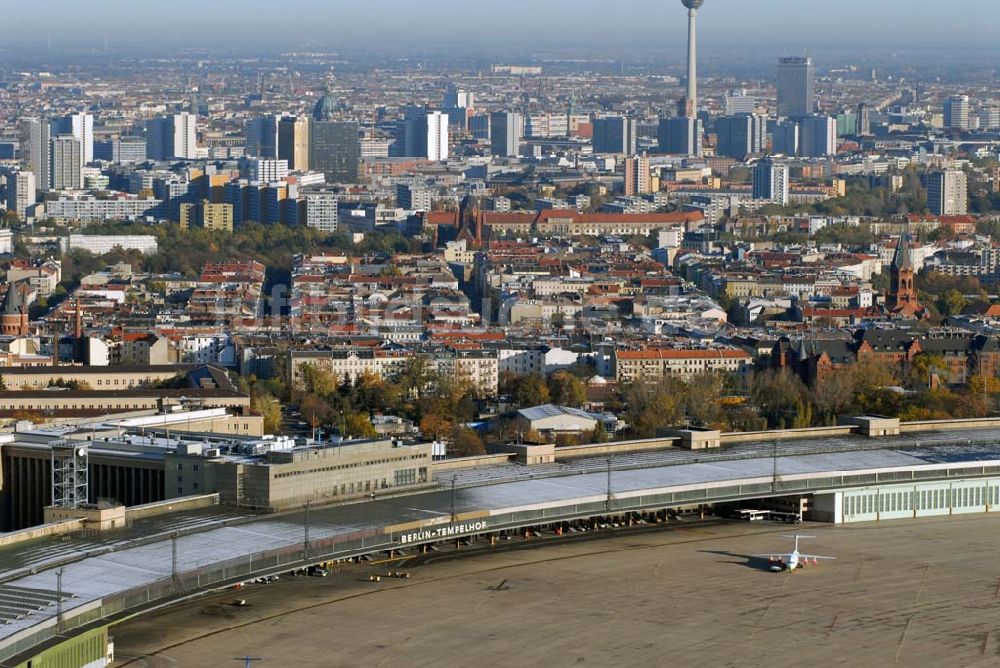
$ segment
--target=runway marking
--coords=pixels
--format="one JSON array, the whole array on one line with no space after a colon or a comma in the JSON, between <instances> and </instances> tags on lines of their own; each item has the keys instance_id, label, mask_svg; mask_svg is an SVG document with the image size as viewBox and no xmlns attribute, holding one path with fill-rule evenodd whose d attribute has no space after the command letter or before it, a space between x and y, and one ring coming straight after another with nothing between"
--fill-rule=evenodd
<instances>
[{"instance_id":1,"label":"runway marking","mask_svg":"<svg viewBox=\"0 0 1000 668\"><path fill-rule=\"evenodd\" d=\"M840 613L837 613L834 617L828 629L831 633L836 627L837 623L839 619Z\"/></svg>"},{"instance_id":2,"label":"runway marking","mask_svg":"<svg viewBox=\"0 0 1000 668\"><path fill-rule=\"evenodd\" d=\"M930 565L929 564L924 566L924 573L919 587L916 594L914 602L915 604L918 603L923 589L928 577Z\"/></svg>"},{"instance_id":3,"label":"runway marking","mask_svg":"<svg viewBox=\"0 0 1000 668\"><path fill-rule=\"evenodd\" d=\"M426 513L428 514L440 516L450 516L450 513L436 511L425 509L408 507L407 509L416 512Z\"/></svg>"},{"instance_id":4,"label":"runway marking","mask_svg":"<svg viewBox=\"0 0 1000 668\"><path fill-rule=\"evenodd\" d=\"M378 565L396 562L409 560L415 558L414 555L402 555L398 557L388 558L380 560L366 562L371 566Z\"/></svg>"},{"instance_id":5,"label":"runway marking","mask_svg":"<svg viewBox=\"0 0 1000 668\"><path fill-rule=\"evenodd\" d=\"M752 643L757 632L762 625L766 618L773 604L773 601L768 603L768 604L763 613L759 619L752 632L748 641L748 644Z\"/></svg>"},{"instance_id":6,"label":"runway marking","mask_svg":"<svg viewBox=\"0 0 1000 668\"><path fill-rule=\"evenodd\" d=\"M859 564L859 565L854 577L854 580L859 580L861 576L862 570L865 562L862 560Z\"/></svg>"},{"instance_id":7,"label":"runway marking","mask_svg":"<svg viewBox=\"0 0 1000 668\"><path fill-rule=\"evenodd\" d=\"M987 631L984 638L983 644L981 650L981 655L985 656L988 648L991 636L991 631Z\"/></svg>"},{"instance_id":8,"label":"runway marking","mask_svg":"<svg viewBox=\"0 0 1000 668\"><path fill-rule=\"evenodd\" d=\"M900 638L895 656L895 662L898 663L899 662L900 654L902 649L909 629L913 619L916 615L914 614L909 617L904 628Z\"/></svg>"}]
</instances>

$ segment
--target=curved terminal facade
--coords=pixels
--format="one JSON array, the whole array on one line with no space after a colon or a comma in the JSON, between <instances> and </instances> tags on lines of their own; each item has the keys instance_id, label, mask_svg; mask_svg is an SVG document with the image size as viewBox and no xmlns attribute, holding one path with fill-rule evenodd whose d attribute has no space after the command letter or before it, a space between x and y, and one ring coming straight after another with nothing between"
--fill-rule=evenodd
<instances>
[{"instance_id":1,"label":"curved terminal facade","mask_svg":"<svg viewBox=\"0 0 1000 668\"><path fill-rule=\"evenodd\" d=\"M203 508L161 515L140 508L128 531L94 537L46 537L0 546L0 662L26 655L59 637L73 636L95 625L206 590L307 565L379 552L417 549L426 544L473 535L493 535L592 518L666 518L665 510L747 500L789 501L810 519L832 522L856 522L952 513L989 512L1000 509L1000 439L992 422L907 426L871 430L871 424L827 430L831 435L783 440L788 434L708 435L723 442L721 449L693 450L639 442L578 448L576 453L599 452L596 456L559 457L521 452L511 457L523 461L455 469L463 462L440 462L433 488L280 514L249 514L218 503L215 494L199 498ZM180 510L186 500L163 502ZM678 438L697 448L689 433Z\"/></svg>"}]
</instances>

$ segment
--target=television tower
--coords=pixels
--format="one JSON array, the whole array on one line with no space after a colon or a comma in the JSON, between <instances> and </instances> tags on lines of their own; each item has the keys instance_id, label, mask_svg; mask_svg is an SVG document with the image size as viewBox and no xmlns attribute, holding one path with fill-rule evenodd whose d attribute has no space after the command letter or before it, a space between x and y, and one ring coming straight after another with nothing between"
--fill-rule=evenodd
<instances>
[{"instance_id":1,"label":"television tower","mask_svg":"<svg viewBox=\"0 0 1000 668\"><path fill-rule=\"evenodd\" d=\"M682 4L688 9L688 42L687 65L687 88L685 97L681 99L678 110L680 116L691 118L697 116L697 31L696 27L697 11L703 4L704 0L681 0Z\"/></svg>"}]
</instances>

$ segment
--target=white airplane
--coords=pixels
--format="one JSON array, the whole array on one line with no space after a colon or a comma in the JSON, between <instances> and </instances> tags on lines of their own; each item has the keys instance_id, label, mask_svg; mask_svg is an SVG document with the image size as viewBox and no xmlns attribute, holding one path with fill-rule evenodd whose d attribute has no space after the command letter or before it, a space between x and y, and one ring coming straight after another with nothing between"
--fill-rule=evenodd
<instances>
[{"instance_id":1,"label":"white airplane","mask_svg":"<svg viewBox=\"0 0 1000 668\"><path fill-rule=\"evenodd\" d=\"M793 573L796 569L805 567L807 565L817 566L820 560L832 560L836 557L808 554L804 554L799 551L799 540L807 538L815 538L815 536L796 535L782 535L786 538L790 538L795 540L794 550L789 554L782 555L768 554L763 554L751 555L752 557L761 558L768 558L771 572L779 572L783 570Z\"/></svg>"}]
</instances>

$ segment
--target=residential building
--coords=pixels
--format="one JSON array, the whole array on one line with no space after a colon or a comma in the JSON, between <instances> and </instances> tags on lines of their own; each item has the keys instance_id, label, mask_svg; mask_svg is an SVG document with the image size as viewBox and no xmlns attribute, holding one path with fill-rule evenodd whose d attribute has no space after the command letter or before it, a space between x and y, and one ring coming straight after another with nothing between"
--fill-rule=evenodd
<instances>
[{"instance_id":1,"label":"residential building","mask_svg":"<svg viewBox=\"0 0 1000 668\"><path fill-rule=\"evenodd\" d=\"M703 153L701 138L703 134L702 120L696 118L680 116L660 119L657 134L660 153L701 157Z\"/></svg>"},{"instance_id":2,"label":"residential building","mask_svg":"<svg viewBox=\"0 0 1000 668\"><path fill-rule=\"evenodd\" d=\"M110 199L99 199L91 195L77 195L60 197L54 200L45 201L45 215L59 220L76 221L107 220L132 220L140 217L157 215L162 204L161 200L151 198L147 199L123 194Z\"/></svg>"},{"instance_id":3,"label":"residential building","mask_svg":"<svg viewBox=\"0 0 1000 668\"><path fill-rule=\"evenodd\" d=\"M637 125L635 120L622 116L614 116L594 119L592 144L594 153L602 154L635 155L637 147Z\"/></svg>"},{"instance_id":4,"label":"residential building","mask_svg":"<svg viewBox=\"0 0 1000 668\"><path fill-rule=\"evenodd\" d=\"M339 197L337 193L332 191L307 189L301 193L305 201L305 220L308 227L325 232L335 232L338 227L338 209Z\"/></svg>"},{"instance_id":5,"label":"residential building","mask_svg":"<svg viewBox=\"0 0 1000 668\"><path fill-rule=\"evenodd\" d=\"M857 115L857 134L860 136L868 136L872 134L871 125L871 108L865 103L860 103L857 108L856 117Z\"/></svg>"},{"instance_id":6,"label":"residential building","mask_svg":"<svg viewBox=\"0 0 1000 668\"><path fill-rule=\"evenodd\" d=\"M34 172L25 170L9 173L7 177L6 194L6 205L8 210L16 213L23 220L27 214L27 209L35 203L37 190Z\"/></svg>"},{"instance_id":7,"label":"residential building","mask_svg":"<svg viewBox=\"0 0 1000 668\"><path fill-rule=\"evenodd\" d=\"M241 163L241 175L249 180L264 183L272 183L284 180L289 175L289 165L287 161L283 159L263 158L246 158Z\"/></svg>"},{"instance_id":8,"label":"residential building","mask_svg":"<svg viewBox=\"0 0 1000 668\"><path fill-rule=\"evenodd\" d=\"M946 170L932 173L927 175L927 186L928 208L933 215L964 215L968 213L968 181L965 172L958 170Z\"/></svg>"},{"instance_id":9,"label":"residential building","mask_svg":"<svg viewBox=\"0 0 1000 668\"><path fill-rule=\"evenodd\" d=\"M38 261L14 260L6 275L6 281L11 284L21 281L27 281L35 291L39 298L45 298L52 294L58 286L62 277L61 262L54 260ZM7 379L3 377L3 381L9 385Z\"/></svg>"},{"instance_id":10,"label":"residential building","mask_svg":"<svg viewBox=\"0 0 1000 668\"><path fill-rule=\"evenodd\" d=\"M249 156L268 159L276 159L278 155L278 126L281 116L269 115L250 119L246 124L246 151Z\"/></svg>"},{"instance_id":11,"label":"residential building","mask_svg":"<svg viewBox=\"0 0 1000 668\"><path fill-rule=\"evenodd\" d=\"M81 142L83 154L83 164L91 164L94 160L94 134L93 129L94 119L93 115L85 113L78 113L59 118L54 123L54 134L75 136Z\"/></svg>"},{"instance_id":12,"label":"residential building","mask_svg":"<svg viewBox=\"0 0 1000 668\"><path fill-rule=\"evenodd\" d=\"M733 349L686 349L651 348L642 350L616 350L613 354L613 362L615 378L618 383L627 383L639 381L655 382L665 377L673 377L688 381L695 376L706 373L722 372L746 374L752 367L752 356L743 350Z\"/></svg>"},{"instance_id":13,"label":"residential building","mask_svg":"<svg viewBox=\"0 0 1000 668\"><path fill-rule=\"evenodd\" d=\"M96 255L102 255L108 253L117 248L125 250L138 250L144 254L155 254L158 249L157 238L152 235L106 235L70 234L65 240L65 250L81 249Z\"/></svg>"},{"instance_id":14,"label":"residential building","mask_svg":"<svg viewBox=\"0 0 1000 668\"><path fill-rule=\"evenodd\" d=\"M127 136L95 143L94 150L94 159L119 164L135 164L145 162L147 158L147 142L145 138Z\"/></svg>"},{"instance_id":15,"label":"residential building","mask_svg":"<svg viewBox=\"0 0 1000 668\"><path fill-rule=\"evenodd\" d=\"M795 156L799 155L800 147L800 127L797 122L789 120L784 120L774 124L772 131L772 152L776 154L790 156Z\"/></svg>"},{"instance_id":16,"label":"residential building","mask_svg":"<svg viewBox=\"0 0 1000 668\"><path fill-rule=\"evenodd\" d=\"M955 95L946 99L944 103L944 123L945 127L950 129L966 131L970 129L970 98L966 95Z\"/></svg>"},{"instance_id":17,"label":"residential building","mask_svg":"<svg viewBox=\"0 0 1000 668\"><path fill-rule=\"evenodd\" d=\"M192 227L201 227L205 229L232 232L234 225L232 205L227 203L212 203L204 199L198 203L184 203L180 204L179 216L180 228L185 229Z\"/></svg>"},{"instance_id":18,"label":"residential building","mask_svg":"<svg viewBox=\"0 0 1000 668\"><path fill-rule=\"evenodd\" d=\"M641 194L646 194L652 192L652 184L650 160L645 155L628 157L624 161L624 195L629 196Z\"/></svg>"},{"instance_id":19,"label":"residential building","mask_svg":"<svg viewBox=\"0 0 1000 668\"><path fill-rule=\"evenodd\" d=\"M403 153L404 157L417 157L437 162L447 160L449 156L448 116L440 111L428 112L422 109L411 114L404 122L404 139L405 147Z\"/></svg>"},{"instance_id":20,"label":"residential building","mask_svg":"<svg viewBox=\"0 0 1000 668\"><path fill-rule=\"evenodd\" d=\"M789 170L787 165L778 162L771 158L766 158L759 161L753 169L753 200L766 200L783 205L787 205L789 201Z\"/></svg>"},{"instance_id":21,"label":"residential building","mask_svg":"<svg viewBox=\"0 0 1000 668\"><path fill-rule=\"evenodd\" d=\"M47 192L51 186L50 169L51 132L49 123L46 119L36 118L25 118L20 120L19 133L20 156L22 163L26 164L34 174L36 187L39 191Z\"/></svg>"},{"instance_id":22,"label":"residential building","mask_svg":"<svg viewBox=\"0 0 1000 668\"><path fill-rule=\"evenodd\" d=\"M837 122L835 118L818 115L809 115L800 120L800 132L799 155L806 157L823 157L836 154L837 145Z\"/></svg>"},{"instance_id":23,"label":"residential building","mask_svg":"<svg viewBox=\"0 0 1000 668\"><path fill-rule=\"evenodd\" d=\"M430 189L408 184L398 184L396 193L398 206L409 211L431 211L433 199L433 194Z\"/></svg>"},{"instance_id":24,"label":"residential building","mask_svg":"<svg viewBox=\"0 0 1000 668\"><path fill-rule=\"evenodd\" d=\"M83 144L78 138L71 135L62 135L51 139L50 144L50 164L51 186L52 190L77 190L83 187Z\"/></svg>"},{"instance_id":25,"label":"residential building","mask_svg":"<svg viewBox=\"0 0 1000 668\"><path fill-rule=\"evenodd\" d=\"M185 112L177 114L153 119L146 124L147 157L154 160L185 159L197 159L197 115Z\"/></svg>"},{"instance_id":26,"label":"residential building","mask_svg":"<svg viewBox=\"0 0 1000 668\"><path fill-rule=\"evenodd\" d=\"M762 152L766 147L766 117L749 114L743 114L734 116L720 117L716 122L717 145L716 150L716 155L740 159Z\"/></svg>"},{"instance_id":27,"label":"residential building","mask_svg":"<svg viewBox=\"0 0 1000 668\"><path fill-rule=\"evenodd\" d=\"M524 124L523 117L520 113L512 112L495 112L490 117L490 128L491 150L492 155L498 157L517 157L520 153L520 149L524 134Z\"/></svg>"}]
</instances>

